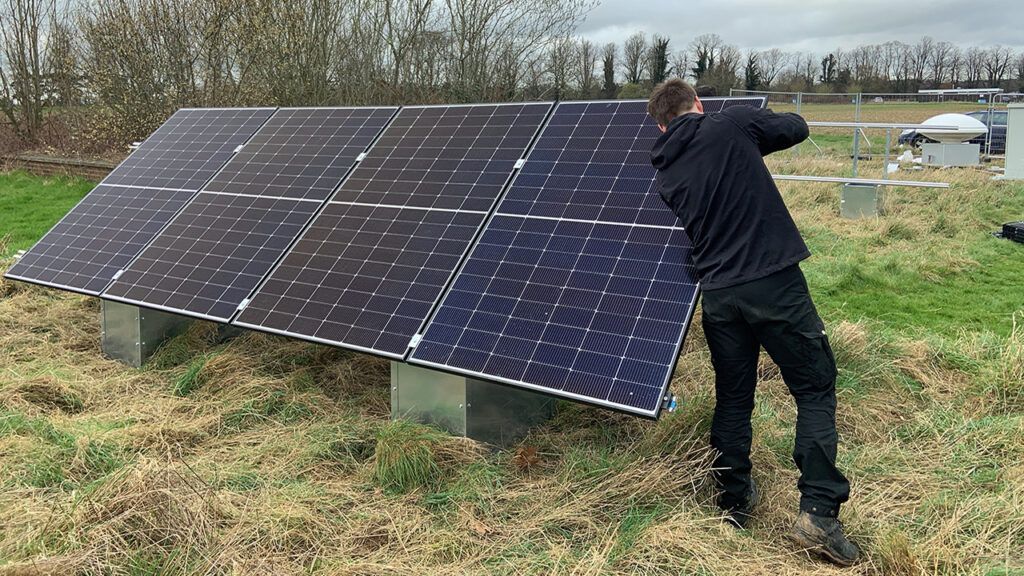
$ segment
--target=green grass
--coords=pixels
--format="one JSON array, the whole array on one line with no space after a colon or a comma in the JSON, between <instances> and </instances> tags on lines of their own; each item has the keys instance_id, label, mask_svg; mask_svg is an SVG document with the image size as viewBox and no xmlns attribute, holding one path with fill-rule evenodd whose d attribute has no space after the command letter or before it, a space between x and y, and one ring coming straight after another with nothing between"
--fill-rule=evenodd
<instances>
[{"instance_id":1,"label":"green grass","mask_svg":"<svg viewBox=\"0 0 1024 576\"><path fill-rule=\"evenodd\" d=\"M913 260L920 252L909 245L907 251L876 257L869 256L867 242L849 241L843 246L843 257L823 262L811 260L805 267L808 276L817 288L814 292L815 302L822 314L832 319L854 321L866 317L883 323L892 328L909 332L926 331L953 338L966 331L979 333L989 331L1006 337L1013 327L1013 314L1024 307L1021 284L1021 272L1024 268L1024 250L1022 246L981 233L967 244L964 256L974 262L962 270L921 269ZM813 252L821 252L821 244L812 240L808 243Z\"/></svg>"},{"instance_id":2,"label":"green grass","mask_svg":"<svg viewBox=\"0 0 1024 576\"><path fill-rule=\"evenodd\" d=\"M7 250L2 256L29 248L41 237L93 188L95 183L79 178L54 177L44 178L23 172L14 172L0 177L0 238L7 234L11 235Z\"/></svg>"}]
</instances>

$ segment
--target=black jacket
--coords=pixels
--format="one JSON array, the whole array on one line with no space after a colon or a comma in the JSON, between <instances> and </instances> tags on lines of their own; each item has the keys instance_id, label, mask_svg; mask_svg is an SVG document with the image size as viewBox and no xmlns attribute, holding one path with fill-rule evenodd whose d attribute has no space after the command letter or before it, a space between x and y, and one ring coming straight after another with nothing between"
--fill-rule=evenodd
<instances>
[{"instance_id":1,"label":"black jacket","mask_svg":"<svg viewBox=\"0 0 1024 576\"><path fill-rule=\"evenodd\" d=\"M657 182L661 197L680 219L693 243L693 256L703 290L725 288L764 277L807 258L810 254L761 156L793 146L809 136L805 120L794 114L779 114L747 106L733 106L716 115L689 113L674 119L652 149L651 162L658 169Z\"/></svg>"}]
</instances>

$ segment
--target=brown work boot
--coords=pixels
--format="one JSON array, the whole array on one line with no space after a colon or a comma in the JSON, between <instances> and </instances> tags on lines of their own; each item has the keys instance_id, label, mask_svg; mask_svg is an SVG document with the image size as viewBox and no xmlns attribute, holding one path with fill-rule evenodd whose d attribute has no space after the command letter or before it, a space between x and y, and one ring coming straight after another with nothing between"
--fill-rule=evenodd
<instances>
[{"instance_id":1,"label":"brown work boot","mask_svg":"<svg viewBox=\"0 0 1024 576\"><path fill-rule=\"evenodd\" d=\"M802 547L818 553L834 564L845 567L850 566L859 558L859 549L848 540L844 534L841 522L834 518L814 515L807 512L801 511L789 534L789 538Z\"/></svg>"}]
</instances>

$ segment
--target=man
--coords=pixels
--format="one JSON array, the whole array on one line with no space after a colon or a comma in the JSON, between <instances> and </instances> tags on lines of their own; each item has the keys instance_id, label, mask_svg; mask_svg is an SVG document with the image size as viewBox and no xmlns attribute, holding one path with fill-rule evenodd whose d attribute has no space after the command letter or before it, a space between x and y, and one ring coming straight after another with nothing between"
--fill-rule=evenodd
<instances>
[{"instance_id":1,"label":"man","mask_svg":"<svg viewBox=\"0 0 1024 576\"><path fill-rule=\"evenodd\" d=\"M849 566L858 558L858 549L846 539L837 517L840 504L848 499L849 483L836 467L837 435L835 424L835 363L822 323L812 302L798 263L810 254L761 157L793 146L808 137L808 127L800 116L734 105L715 116L706 116L692 86L674 78L654 88L647 109L664 133L651 151L652 164L658 169L657 184L663 199L683 223L693 243L693 256L702 288L703 325L715 372L716 405L712 422L711 443L718 452L715 476L723 491L718 503L730 521L742 529L757 503L759 494L750 473L751 423L759 352L762 345L778 366L798 408L793 458L801 473L798 484L801 494L800 513L789 536L801 545L816 550L838 565Z\"/></svg>"}]
</instances>

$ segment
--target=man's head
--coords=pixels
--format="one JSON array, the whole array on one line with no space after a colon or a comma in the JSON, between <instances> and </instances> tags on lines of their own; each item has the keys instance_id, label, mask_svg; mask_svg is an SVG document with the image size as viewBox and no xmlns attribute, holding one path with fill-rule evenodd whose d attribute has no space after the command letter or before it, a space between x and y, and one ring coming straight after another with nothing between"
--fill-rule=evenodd
<instances>
[{"instance_id":1,"label":"man's head","mask_svg":"<svg viewBox=\"0 0 1024 576\"><path fill-rule=\"evenodd\" d=\"M663 132L672 120L681 115L692 112L703 112L702 107L693 87L682 79L673 78L655 87L649 99L648 106L648 113L656 121Z\"/></svg>"},{"instance_id":2,"label":"man's head","mask_svg":"<svg viewBox=\"0 0 1024 576\"><path fill-rule=\"evenodd\" d=\"M717 91L715 87L707 85L704 85L695 87L695 91L698 97L702 98L707 97L713 97L717 96Z\"/></svg>"}]
</instances>

